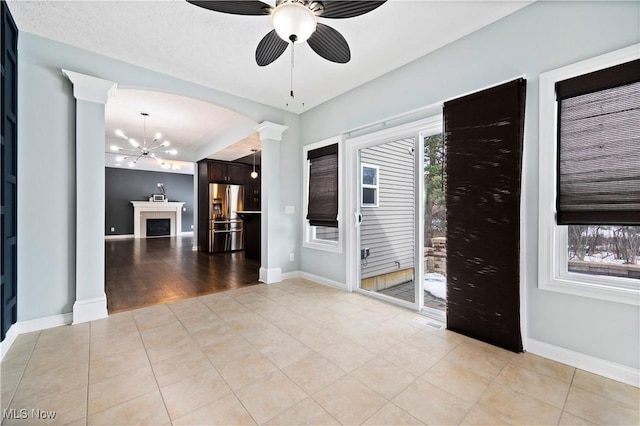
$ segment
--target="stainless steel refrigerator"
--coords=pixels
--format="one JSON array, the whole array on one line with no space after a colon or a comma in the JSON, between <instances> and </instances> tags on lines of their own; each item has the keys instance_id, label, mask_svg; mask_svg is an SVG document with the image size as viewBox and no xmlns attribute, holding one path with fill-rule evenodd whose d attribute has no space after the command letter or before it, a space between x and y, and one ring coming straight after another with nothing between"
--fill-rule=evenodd
<instances>
[{"instance_id":1,"label":"stainless steel refrigerator","mask_svg":"<svg viewBox=\"0 0 640 426\"><path fill-rule=\"evenodd\" d=\"M237 215L237 211L243 211L243 185L215 184L209 184L210 207L209 216L209 251L214 253L219 252L238 251L244 249L243 226L243 220Z\"/></svg>"}]
</instances>

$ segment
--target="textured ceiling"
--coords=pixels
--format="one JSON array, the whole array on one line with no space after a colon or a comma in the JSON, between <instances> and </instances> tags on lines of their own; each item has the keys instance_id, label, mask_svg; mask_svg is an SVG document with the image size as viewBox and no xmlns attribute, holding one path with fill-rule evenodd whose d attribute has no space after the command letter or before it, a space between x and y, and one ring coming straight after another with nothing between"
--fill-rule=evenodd
<instances>
[{"instance_id":1,"label":"textured ceiling","mask_svg":"<svg viewBox=\"0 0 640 426\"><path fill-rule=\"evenodd\" d=\"M192 5L182 0L156 1L12 1L8 3L19 29L186 80L295 113L301 113L439 48L526 6L533 1L457 1L391 0L368 14L348 19L318 19L339 31L350 44L352 60L346 64L336 64L322 59L305 44L296 46L293 80L296 99L289 98L291 75L291 59L289 50L273 63L265 67L256 66L254 55L257 44L272 28L269 16L239 16L212 12ZM150 132L162 131L180 152L177 159L192 161L208 156L227 159L244 153L256 143L250 138L224 152L206 152L206 145L230 130L228 126L246 124L246 119L213 105L203 106L200 101L142 91L121 90L107 108L107 147L116 127L130 134L142 128L139 112L145 110L151 114L149 121ZM275 0L263 0L273 5Z\"/></svg>"}]
</instances>

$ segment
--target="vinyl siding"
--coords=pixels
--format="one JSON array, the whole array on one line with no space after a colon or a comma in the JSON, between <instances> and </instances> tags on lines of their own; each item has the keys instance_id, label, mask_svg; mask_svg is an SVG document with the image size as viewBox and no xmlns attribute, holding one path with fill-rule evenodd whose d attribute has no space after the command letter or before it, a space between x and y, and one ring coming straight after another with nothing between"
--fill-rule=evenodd
<instances>
[{"instance_id":1,"label":"vinyl siding","mask_svg":"<svg viewBox=\"0 0 640 426\"><path fill-rule=\"evenodd\" d=\"M415 235L414 228L415 203L413 166L415 156L409 153L414 143L411 138L386 143L361 150L361 163L378 166L378 207L361 207L362 223L360 228L361 248L367 248L371 251L366 265L362 265L362 278L368 278L412 267L414 266ZM399 268L395 262L400 262Z\"/></svg>"}]
</instances>

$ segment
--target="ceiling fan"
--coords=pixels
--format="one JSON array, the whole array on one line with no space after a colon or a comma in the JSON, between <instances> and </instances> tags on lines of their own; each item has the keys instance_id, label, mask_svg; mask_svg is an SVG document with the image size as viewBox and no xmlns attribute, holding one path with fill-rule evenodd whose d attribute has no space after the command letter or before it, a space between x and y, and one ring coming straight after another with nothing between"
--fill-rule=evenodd
<instances>
[{"instance_id":1,"label":"ceiling fan","mask_svg":"<svg viewBox=\"0 0 640 426\"><path fill-rule=\"evenodd\" d=\"M350 48L344 37L336 30L327 25L317 22L317 17L324 18L339 19L355 17L370 12L387 1L379 1L357 0L353 1L339 0L276 0L275 7L258 0L186 0L192 4L210 10L218 12L241 15L270 15L274 29L262 38L257 47L255 54L256 63L260 66L268 65L280 57L288 47L289 43L293 45L307 41L310 47L321 57L335 63L347 63L351 58Z\"/></svg>"}]
</instances>

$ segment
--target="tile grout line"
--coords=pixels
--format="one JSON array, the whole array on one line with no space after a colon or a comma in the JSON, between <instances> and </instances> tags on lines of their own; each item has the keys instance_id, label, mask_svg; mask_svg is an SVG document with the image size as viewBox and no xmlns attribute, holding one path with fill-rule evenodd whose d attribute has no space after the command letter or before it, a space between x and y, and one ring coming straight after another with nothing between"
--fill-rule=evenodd
<instances>
[{"instance_id":1,"label":"tile grout line","mask_svg":"<svg viewBox=\"0 0 640 426\"><path fill-rule=\"evenodd\" d=\"M87 381L86 401L85 418L85 425L88 425L89 421L89 396L90 388L91 362L92 358L91 357L92 335L93 329L93 321L89 321L89 343L88 348L89 354L88 358Z\"/></svg>"},{"instance_id":2,"label":"tile grout line","mask_svg":"<svg viewBox=\"0 0 640 426\"><path fill-rule=\"evenodd\" d=\"M577 368L574 368L574 369L571 380L569 384L569 387L567 391L567 394L563 403L563 404L559 421L561 420L564 413L565 413L565 409L568 399L570 393L573 386L573 382L574 382L577 371ZM575 416L578 417L580 416Z\"/></svg>"},{"instance_id":3,"label":"tile grout line","mask_svg":"<svg viewBox=\"0 0 640 426\"><path fill-rule=\"evenodd\" d=\"M288 376L284 371L264 355L252 342L248 340L241 334L236 331L233 333L238 335L242 338L254 349L261 354L267 358L269 362L273 364L277 371L284 375L288 379L305 394L307 395L307 398L311 398L311 396ZM232 392L237 399L240 403L257 425L262 425L254 417L236 393L236 391L227 383ZM272 323L269 319L263 316L259 313L256 314L275 327L282 332L286 334L297 341L299 341L292 336L291 336L285 331L281 329L276 325ZM262 424L267 423L275 418L293 407L299 403L297 403L287 408L276 414ZM243 388L249 386L254 383L260 379L256 379L242 387ZM230 296L237 302L247 308L247 305ZM254 309L249 309L249 311L255 314ZM226 381L222 375L221 376L226 383ZM265 296L260 295L266 298L272 300ZM268 376L272 375L274 373L270 373ZM228 322L223 319L224 323ZM212 309L207 306L210 310Z\"/></svg>"},{"instance_id":4,"label":"tile grout line","mask_svg":"<svg viewBox=\"0 0 640 426\"><path fill-rule=\"evenodd\" d=\"M26 361L19 378L12 392L8 403L6 408L9 409L14 399L18 389L22 381L27 370L27 368L30 362L36 346L41 336L41 331L38 331L38 335L30 351ZM5 420L4 415L0 418L0 425L5 424Z\"/></svg>"},{"instance_id":5,"label":"tile grout line","mask_svg":"<svg viewBox=\"0 0 640 426\"><path fill-rule=\"evenodd\" d=\"M131 316L133 321L136 326L137 331L144 349L150 368L157 386L157 390L160 396L164 406L166 414L170 424L173 425L173 420L170 415L166 402L163 395L154 370L153 365L149 357L146 344L145 343L137 321L135 317L132 312ZM124 401L117 405L127 402L138 397L135 397L128 400L129 401ZM142 396L147 394L137 396Z\"/></svg>"},{"instance_id":6,"label":"tile grout line","mask_svg":"<svg viewBox=\"0 0 640 426\"><path fill-rule=\"evenodd\" d=\"M200 345L195 339L189 330L184 325L181 318L177 316L173 310L168 306L167 306L176 317L179 322L185 329L191 338L198 347L210 365L217 373L227 386L236 399L254 422L257 426L259 424L238 396L235 391L220 372L215 366L209 357L205 354ZM225 323L227 322L222 318L205 303L198 299L207 295L203 295L195 297L203 306L219 318ZM188 413L185 413L182 417L192 413L210 404L223 398L224 396L220 397L207 403L200 407L198 407ZM196 373L193 375L187 378L193 377L200 373ZM170 418L172 425L174 421ZM229 292L236 289L230 289ZM252 344L248 340L247 343Z\"/></svg>"}]
</instances>

